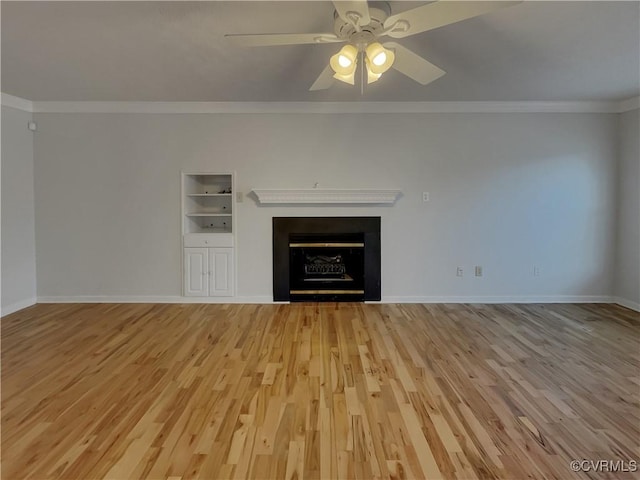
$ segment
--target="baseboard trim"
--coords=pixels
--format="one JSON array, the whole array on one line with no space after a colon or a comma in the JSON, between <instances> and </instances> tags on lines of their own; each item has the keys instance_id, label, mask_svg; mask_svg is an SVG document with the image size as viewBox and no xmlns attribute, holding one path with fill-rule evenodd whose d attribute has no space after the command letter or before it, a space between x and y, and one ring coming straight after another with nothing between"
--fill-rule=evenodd
<instances>
[{"instance_id":1,"label":"baseboard trim","mask_svg":"<svg viewBox=\"0 0 640 480\"><path fill-rule=\"evenodd\" d=\"M485 304L508 303L619 303L625 306L634 302L628 302L624 304L610 296L557 295L559 296L384 296L380 302L366 302L370 303L468 303ZM42 296L37 299L37 303L180 303L243 304L271 304L284 302L274 302L271 296L204 297L161 296Z\"/></svg>"},{"instance_id":2,"label":"baseboard trim","mask_svg":"<svg viewBox=\"0 0 640 480\"><path fill-rule=\"evenodd\" d=\"M177 304L198 303L203 304L207 303L212 304L236 304L240 303L253 304L274 303L271 296L247 296L225 297L194 297L172 296L41 296L36 300L40 303L168 303Z\"/></svg>"},{"instance_id":3,"label":"baseboard trim","mask_svg":"<svg viewBox=\"0 0 640 480\"><path fill-rule=\"evenodd\" d=\"M5 307L2 307L2 310L0 316L3 317L10 314L14 313L18 311L36 304L38 300L34 297L19 301Z\"/></svg>"},{"instance_id":4,"label":"baseboard trim","mask_svg":"<svg viewBox=\"0 0 640 480\"><path fill-rule=\"evenodd\" d=\"M613 297L613 302L624 307L631 309L635 311L640 312L640 303L635 302L621 297Z\"/></svg>"},{"instance_id":5,"label":"baseboard trim","mask_svg":"<svg viewBox=\"0 0 640 480\"><path fill-rule=\"evenodd\" d=\"M383 297L381 303L465 303L484 304L515 303L613 303L612 296L598 295L593 296L577 295L528 296L526 294L521 296L389 296Z\"/></svg>"}]
</instances>

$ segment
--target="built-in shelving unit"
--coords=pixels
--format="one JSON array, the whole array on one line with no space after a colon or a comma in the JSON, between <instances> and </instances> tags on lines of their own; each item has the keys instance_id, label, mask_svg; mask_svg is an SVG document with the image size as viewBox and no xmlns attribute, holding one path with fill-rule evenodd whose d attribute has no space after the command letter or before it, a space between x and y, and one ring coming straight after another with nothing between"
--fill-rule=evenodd
<instances>
[{"instance_id":1,"label":"built-in shelving unit","mask_svg":"<svg viewBox=\"0 0 640 480\"><path fill-rule=\"evenodd\" d=\"M233 174L198 174L183 174L183 234L196 233L233 233Z\"/></svg>"},{"instance_id":2,"label":"built-in shelving unit","mask_svg":"<svg viewBox=\"0 0 640 480\"><path fill-rule=\"evenodd\" d=\"M201 297L216 296L233 296L235 291L234 230L234 176L229 173L182 173L182 214L184 295Z\"/></svg>"}]
</instances>

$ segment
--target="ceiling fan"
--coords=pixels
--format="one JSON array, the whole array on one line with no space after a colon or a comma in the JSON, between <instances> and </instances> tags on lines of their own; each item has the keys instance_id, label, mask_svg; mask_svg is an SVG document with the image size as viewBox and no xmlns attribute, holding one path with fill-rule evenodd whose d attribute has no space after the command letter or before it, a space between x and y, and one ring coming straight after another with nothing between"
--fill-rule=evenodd
<instances>
[{"instance_id":1,"label":"ceiling fan","mask_svg":"<svg viewBox=\"0 0 640 480\"><path fill-rule=\"evenodd\" d=\"M341 50L331 57L329 63L309 90L322 90L331 87L335 79L353 85L355 84L355 72L360 61L362 76L367 71L367 83L375 82L391 67L424 86L445 74L443 70L398 43L391 41L380 43L380 38L386 36L395 40L482 15L498 9L521 3L520 1L436 1L393 15L388 2L371 2L370 6L366 0L356 0L344 1L334 0L334 33L266 34L229 34L224 36L238 46L268 46L333 43L346 43Z\"/></svg>"}]
</instances>

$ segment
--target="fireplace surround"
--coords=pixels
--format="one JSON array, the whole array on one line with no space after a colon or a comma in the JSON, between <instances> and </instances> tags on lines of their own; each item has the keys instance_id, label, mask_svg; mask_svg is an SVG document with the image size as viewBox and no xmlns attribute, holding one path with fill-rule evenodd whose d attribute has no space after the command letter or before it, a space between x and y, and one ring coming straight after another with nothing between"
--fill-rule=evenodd
<instances>
[{"instance_id":1,"label":"fireplace surround","mask_svg":"<svg viewBox=\"0 0 640 480\"><path fill-rule=\"evenodd\" d=\"M381 286L380 217L273 217L273 301L379 301L381 297Z\"/></svg>"}]
</instances>

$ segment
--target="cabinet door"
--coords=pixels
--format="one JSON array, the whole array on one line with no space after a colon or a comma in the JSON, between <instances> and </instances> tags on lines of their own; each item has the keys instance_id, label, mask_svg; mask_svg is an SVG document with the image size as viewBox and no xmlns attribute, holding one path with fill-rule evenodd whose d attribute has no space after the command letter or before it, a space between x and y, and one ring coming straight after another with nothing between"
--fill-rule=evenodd
<instances>
[{"instance_id":1,"label":"cabinet door","mask_svg":"<svg viewBox=\"0 0 640 480\"><path fill-rule=\"evenodd\" d=\"M208 259L209 253L207 248L184 248L184 295L197 297L200 296L208 296L209 292Z\"/></svg>"},{"instance_id":2,"label":"cabinet door","mask_svg":"<svg viewBox=\"0 0 640 480\"><path fill-rule=\"evenodd\" d=\"M211 248L209 251L209 267L210 277L209 292L211 296L234 296L234 281L233 248Z\"/></svg>"}]
</instances>

